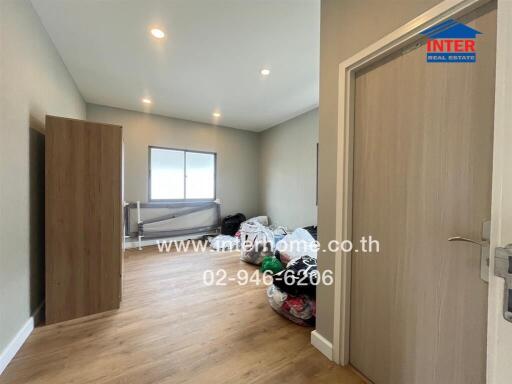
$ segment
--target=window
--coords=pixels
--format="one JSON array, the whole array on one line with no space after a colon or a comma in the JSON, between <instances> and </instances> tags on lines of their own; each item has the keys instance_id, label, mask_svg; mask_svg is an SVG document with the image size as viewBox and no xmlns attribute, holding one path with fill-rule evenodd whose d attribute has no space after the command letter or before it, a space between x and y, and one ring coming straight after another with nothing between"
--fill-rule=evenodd
<instances>
[{"instance_id":1,"label":"window","mask_svg":"<svg viewBox=\"0 0 512 384\"><path fill-rule=\"evenodd\" d=\"M216 154L212 153L182 150L154 147L149 147L149 194L150 200L211 200L215 199Z\"/></svg>"}]
</instances>

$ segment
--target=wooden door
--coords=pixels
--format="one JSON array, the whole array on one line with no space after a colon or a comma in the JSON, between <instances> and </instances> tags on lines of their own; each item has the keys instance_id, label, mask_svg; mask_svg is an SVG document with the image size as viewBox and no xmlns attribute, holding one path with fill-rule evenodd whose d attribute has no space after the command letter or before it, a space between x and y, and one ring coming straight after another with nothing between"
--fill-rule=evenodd
<instances>
[{"instance_id":1,"label":"wooden door","mask_svg":"<svg viewBox=\"0 0 512 384\"><path fill-rule=\"evenodd\" d=\"M350 350L350 363L376 384L485 384L486 347L487 285L480 278L480 248L471 244L447 242L448 237L459 235L481 239L482 222L490 218L495 67L496 15L495 4L490 4L474 12L462 21L484 33L477 38L477 62L473 64L427 64L424 46L389 57L356 75L355 101L353 209L353 239L356 244L362 236L370 235L380 241L380 253L355 253L352 259Z\"/></svg>"},{"instance_id":2,"label":"wooden door","mask_svg":"<svg viewBox=\"0 0 512 384\"><path fill-rule=\"evenodd\" d=\"M120 300L122 257L122 189L121 185L122 139L122 128L118 126L47 116L46 123L46 162L45 166L46 234L46 323L53 323L118 308Z\"/></svg>"}]
</instances>

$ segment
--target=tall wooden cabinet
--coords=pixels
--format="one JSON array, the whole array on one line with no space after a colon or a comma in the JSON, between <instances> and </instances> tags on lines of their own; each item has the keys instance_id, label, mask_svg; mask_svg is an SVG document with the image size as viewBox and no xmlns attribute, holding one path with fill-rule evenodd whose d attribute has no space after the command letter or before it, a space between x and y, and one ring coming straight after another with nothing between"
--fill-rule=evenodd
<instances>
[{"instance_id":1,"label":"tall wooden cabinet","mask_svg":"<svg viewBox=\"0 0 512 384\"><path fill-rule=\"evenodd\" d=\"M100 312L119 308L121 296L122 262L122 127L118 126L57 117L47 115L46 122L45 155L45 222L46 254L45 258L46 312L46 323L50 324Z\"/></svg>"}]
</instances>

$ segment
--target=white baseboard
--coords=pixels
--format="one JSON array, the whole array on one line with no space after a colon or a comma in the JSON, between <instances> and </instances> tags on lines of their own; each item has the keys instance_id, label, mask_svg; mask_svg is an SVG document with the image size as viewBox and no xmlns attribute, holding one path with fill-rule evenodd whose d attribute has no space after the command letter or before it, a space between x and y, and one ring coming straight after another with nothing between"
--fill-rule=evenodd
<instances>
[{"instance_id":1,"label":"white baseboard","mask_svg":"<svg viewBox=\"0 0 512 384\"><path fill-rule=\"evenodd\" d=\"M311 332L311 344L330 360L332 361L333 360L333 356L332 343L326 339L316 330L315 330Z\"/></svg>"},{"instance_id":2,"label":"white baseboard","mask_svg":"<svg viewBox=\"0 0 512 384\"><path fill-rule=\"evenodd\" d=\"M5 369L11 361L22 346L33 330L35 325L38 321L44 303L42 303L36 310L33 315L29 318L11 341L4 350L0 353L0 376Z\"/></svg>"}]
</instances>

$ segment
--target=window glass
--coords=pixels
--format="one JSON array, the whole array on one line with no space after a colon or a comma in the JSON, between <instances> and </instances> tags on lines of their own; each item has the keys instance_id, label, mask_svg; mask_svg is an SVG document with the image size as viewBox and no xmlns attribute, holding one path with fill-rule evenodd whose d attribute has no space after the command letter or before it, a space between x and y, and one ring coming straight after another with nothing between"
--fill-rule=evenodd
<instances>
[{"instance_id":1,"label":"window glass","mask_svg":"<svg viewBox=\"0 0 512 384\"><path fill-rule=\"evenodd\" d=\"M181 200L192 199L211 200L215 198L215 154L189 151L150 147L150 200Z\"/></svg>"},{"instance_id":2,"label":"window glass","mask_svg":"<svg viewBox=\"0 0 512 384\"><path fill-rule=\"evenodd\" d=\"M185 169L184 170L185 158L184 151L181 151L165 149L151 148L151 182L151 199L184 199Z\"/></svg>"},{"instance_id":3,"label":"window glass","mask_svg":"<svg viewBox=\"0 0 512 384\"><path fill-rule=\"evenodd\" d=\"M215 193L215 158L213 154L209 154L192 152L186 152L186 199L214 199Z\"/></svg>"}]
</instances>

